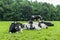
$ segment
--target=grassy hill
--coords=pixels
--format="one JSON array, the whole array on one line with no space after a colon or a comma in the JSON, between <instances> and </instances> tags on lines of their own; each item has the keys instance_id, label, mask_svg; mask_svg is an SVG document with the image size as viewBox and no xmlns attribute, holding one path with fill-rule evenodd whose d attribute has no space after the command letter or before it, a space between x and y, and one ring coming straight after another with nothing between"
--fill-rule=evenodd
<instances>
[{"instance_id":1,"label":"grassy hill","mask_svg":"<svg viewBox=\"0 0 60 40\"><path fill-rule=\"evenodd\" d=\"M60 21L52 21L50 22L54 23L55 26L51 27L50 27L47 29L42 29L38 31L39 30L23 30L23 33L21 33L19 32L18 34L16 33L11 34L7 31L9 31L9 27L12 22L8 21L4 22L6 21L2 21L2 23L0 20L0 40L60 40ZM25 23L27 22L23 22L21 23Z\"/></svg>"}]
</instances>

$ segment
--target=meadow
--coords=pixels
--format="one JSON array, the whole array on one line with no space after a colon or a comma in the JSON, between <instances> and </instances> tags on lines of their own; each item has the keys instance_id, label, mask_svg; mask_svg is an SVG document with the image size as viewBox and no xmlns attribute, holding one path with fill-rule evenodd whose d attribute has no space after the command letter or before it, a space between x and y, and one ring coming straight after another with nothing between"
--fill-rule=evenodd
<instances>
[{"instance_id":1,"label":"meadow","mask_svg":"<svg viewBox=\"0 0 60 40\"><path fill-rule=\"evenodd\" d=\"M49 21L51 22L55 25L47 28L49 29L47 29L35 30L23 30L22 34L21 32L17 33L14 33L10 34L9 31L10 23L11 25L12 21L0 21L0 40L60 40L60 21ZM21 21L23 22L20 23L27 23L25 22Z\"/></svg>"}]
</instances>

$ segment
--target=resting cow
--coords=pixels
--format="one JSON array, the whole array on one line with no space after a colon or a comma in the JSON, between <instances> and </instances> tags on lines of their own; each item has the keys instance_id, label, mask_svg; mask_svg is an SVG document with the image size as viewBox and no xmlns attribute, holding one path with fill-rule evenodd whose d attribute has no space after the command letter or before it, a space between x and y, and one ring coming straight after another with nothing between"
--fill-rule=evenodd
<instances>
[{"instance_id":1,"label":"resting cow","mask_svg":"<svg viewBox=\"0 0 60 40\"><path fill-rule=\"evenodd\" d=\"M40 22L43 23L48 26L53 26L55 25L50 22L42 22L44 21Z\"/></svg>"},{"instance_id":2,"label":"resting cow","mask_svg":"<svg viewBox=\"0 0 60 40\"><path fill-rule=\"evenodd\" d=\"M10 33L14 33L17 32L17 34L20 30L22 33L22 27L21 23L20 23L15 22L11 24L9 30Z\"/></svg>"},{"instance_id":3,"label":"resting cow","mask_svg":"<svg viewBox=\"0 0 60 40\"><path fill-rule=\"evenodd\" d=\"M27 29L32 30L37 29L35 30L40 30L42 28L38 27L38 24L30 20L28 24L27 25Z\"/></svg>"},{"instance_id":4,"label":"resting cow","mask_svg":"<svg viewBox=\"0 0 60 40\"><path fill-rule=\"evenodd\" d=\"M39 27L37 22L34 22L34 26L36 30L40 30L42 28Z\"/></svg>"},{"instance_id":5,"label":"resting cow","mask_svg":"<svg viewBox=\"0 0 60 40\"><path fill-rule=\"evenodd\" d=\"M47 30L48 26L41 22L39 22L38 25L40 28L46 28Z\"/></svg>"},{"instance_id":6,"label":"resting cow","mask_svg":"<svg viewBox=\"0 0 60 40\"><path fill-rule=\"evenodd\" d=\"M35 28L33 24L33 21L30 20L28 24L26 24L27 29L32 30L36 29Z\"/></svg>"},{"instance_id":7,"label":"resting cow","mask_svg":"<svg viewBox=\"0 0 60 40\"><path fill-rule=\"evenodd\" d=\"M42 20L42 17L39 15L32 15L30 20L34 21L34 19L39 20L37 19Z\"/></svg>"}]
</instances>

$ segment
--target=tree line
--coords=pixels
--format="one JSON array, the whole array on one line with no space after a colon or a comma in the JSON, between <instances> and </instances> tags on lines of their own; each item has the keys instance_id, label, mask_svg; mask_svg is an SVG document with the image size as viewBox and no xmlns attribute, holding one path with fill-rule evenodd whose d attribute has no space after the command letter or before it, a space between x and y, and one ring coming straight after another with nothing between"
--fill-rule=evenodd
<instances>
[{"instance_id":1,"label":"tree line","mask_svg":"<svg viewBox=\"0 0 60 40\"><path fill-rule=\"evenodd\" d=\"M18 20L19 21L24 20L22 21L26 20L25 21L29 20L31 15L41 15L44 20L49 21L59 21L60 19L60 5L53 6L55 5L51 4L45 2L45 3L34 1L34 2L26 0L0 0L0 21L9 21Z\"/></svg>"}]
</instances>

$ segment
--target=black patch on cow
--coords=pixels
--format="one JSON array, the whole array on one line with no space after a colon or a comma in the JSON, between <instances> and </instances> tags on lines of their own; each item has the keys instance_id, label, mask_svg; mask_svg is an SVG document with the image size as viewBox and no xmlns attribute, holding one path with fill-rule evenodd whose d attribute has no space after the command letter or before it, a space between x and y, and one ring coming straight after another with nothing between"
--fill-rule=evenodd
<instances>
[{"instance_id":1,"label":"black patch on cow","mask_svg":"<svg viewBox=\"0 0 60 40\"><path fill-rule=\"evenodd\" d=\"M21 30L20 29L19 27L21 25L18 23L14 24L16 23L13 23L10 25L9 32L14 33Z\"/></svg>"},{"instance_id":2,"label":"black patch on cow","mask_svg":"<svg viewBox=\"0 0 60 40\"><path fill-rule=\"evenodd\" d=\"M50 22L40 22L43 23L48 26L53 26L55 25Z\"/></svg>"}]
</instances>

